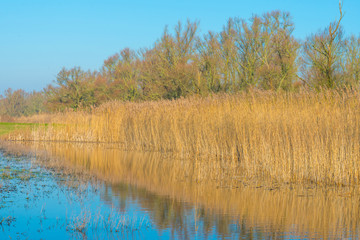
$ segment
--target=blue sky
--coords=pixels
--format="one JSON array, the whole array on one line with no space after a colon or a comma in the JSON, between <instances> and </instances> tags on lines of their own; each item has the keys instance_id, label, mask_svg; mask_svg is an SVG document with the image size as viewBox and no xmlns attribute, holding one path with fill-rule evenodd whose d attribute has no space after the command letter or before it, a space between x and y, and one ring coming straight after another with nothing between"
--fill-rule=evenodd
<instances>
[{"instance_id":1,"label":"blue sky","mask_svg":"<svg viewBox=\"0 0 360 240\"><path fill-rule=\"evenodd\" d=\"M200 33L205 33L210 30L218 32L230 17L250 18L253 14L261 14L273 10L281 10L290 12L295 23L295 37L304 39L309 35L325 27L339 16L337 0L250 0L218 1L208 0L204 1L188 0L177 1L171 0L124 1L119 0L0 0L0 94L7 88L31 90L40 90L52 82L62 67L80 66L84 69L98 70L105 59L126 47L133 49L138 49L142 47L151 47L160 36L165 26L173 27L179 20L184 22L188 19L200 21ZM347 35L351 34L360 35L360 0L344 0L343 8L345 15L342 24Z\"/></svg>"}]
</instances>

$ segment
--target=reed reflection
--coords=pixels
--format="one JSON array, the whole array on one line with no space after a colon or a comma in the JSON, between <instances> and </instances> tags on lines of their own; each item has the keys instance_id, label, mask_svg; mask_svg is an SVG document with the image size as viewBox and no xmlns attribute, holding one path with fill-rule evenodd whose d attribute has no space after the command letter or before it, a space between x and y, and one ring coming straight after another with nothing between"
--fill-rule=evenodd
<instances>
[{"instance_id":1,"label":"reed reflection","mask_svg":"<svg viewBox=\"0 0 360 240\"><path fill-rule=\"evenodd\" d=\"M101 190L103 199L124 209L129 199L135 199L150 215L158 230L171 228L174 235L185 239L192 238L199 233L205 238L214 233L224 237L228 236L262 238L279 238L293 236L312 238L346 238L359 236L360 210L359 206L360 198L359 191L354 188L317 188L309 186L300 186L284 187L271 182L267 185L254 183L247 186L250 181L243 181L240 168L232 172L222 167L221 163L210 163L206 161L197 161L183 160L170 156L166 156L156 153L125 152L120 150L114 145L55 143L32 143L31 147L38 155L47 156L45 163L48 167L58 167L74 170L93 175L106 182L106 187ZM229 173L234 176L229 180Z\"/></svg>"}]
</instances>

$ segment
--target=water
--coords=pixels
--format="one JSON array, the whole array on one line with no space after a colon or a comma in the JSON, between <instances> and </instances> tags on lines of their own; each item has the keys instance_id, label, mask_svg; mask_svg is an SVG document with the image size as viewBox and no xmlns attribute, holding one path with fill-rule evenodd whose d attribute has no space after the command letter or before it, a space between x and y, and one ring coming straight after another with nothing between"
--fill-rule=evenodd
<instances>
[{"instance_id":1,"label":"water","mask_svg":"<svg viewBox=\"0 0 360 240\"><path fill-rule=\"evenodd\" d=\"M33 143L24 145L6 145L6 151L12 151L12 155L0 153L0 239L261 239L336 238L355 238L359 237L360 213L360 195L356 188L315 188L311 186L282 187L275 184L250 184L237 178L231 179L219 173L218 165L207 162L202 162L164 158L156 153L121 152L116 145ZM16 156L15 153L32 151L33 155Z\"/></svg>"}]
</instances>

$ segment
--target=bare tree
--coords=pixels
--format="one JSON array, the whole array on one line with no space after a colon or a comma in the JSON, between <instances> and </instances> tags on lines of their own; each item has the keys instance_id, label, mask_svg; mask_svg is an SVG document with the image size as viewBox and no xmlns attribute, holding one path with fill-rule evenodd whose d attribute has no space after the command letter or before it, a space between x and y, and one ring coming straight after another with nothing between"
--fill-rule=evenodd
<instances>
[{"instance_id":1,"label":"bare tree","mask_svg":"<svg viewBox=\"0 0 360 240\"><path fill-rule=\"evenodd\" d=\"M2 102L3 104L3 114L6 115L14 117L18 117L27 114L27 110L26 99L28 95L24 90L20 89L14 91L10 88L8 88L4 93L4 98Z\"/></svg>"},{"instance_id":2,"label":"bare tree","mask_svg":"<svg viewBox=\"0 0 360 240\"><path fill-rule=\"evenodd\" d=\"M45 90L47 98L47 105L49 109L55 110L59 110L67 108L77 109L82 106L84 107L93 105L96 103L96 99L94 97L94 89L93 84L95 80L95 74L89 71L85 72L79 67L75 67L68 70L64 67L58 74L55 81L55 86L49 85Z\"/></svg>"},{"instance_id":3,"label":"bare tree","mask_svg":"<svg viewBox=\"0 0 360 240\"><path fill-rule=\"evenodd\" d=\"M133 100L139 97L138 76L139 78L138 61L138 56L136 52L129 49L130 48L124 48L121 52L110 57L104 62L101 73L101 77L97 79L97 84L105 89L101 90L102 95L107 95L110 99ZM107 85L102 82L105 78Z\"/></svg>"},{"instance_id":4,"label":"bare tree","mask_svg":"<svg viewBox=\"0 0 360 240\"><path fill-rule=\"evenodd\" d=\"M155 44L154 48L146 51L143 54L141 82L141 86L144 94L147 98L162 98L173 99L188 95L194 91L193 87L197 72L195 49L196 35L198 27L198 23L188 21L184 28L181 22L179 22L175 29L174 35L170 34L166 28L160 40Z\"/></svg>"},{"instance_id":5,"label":"bare tree","mask_svg":"<svg viewBox=\"0 0 360 240\"><path fill-rule=\"evenodd\" d=\"M350 38L345 41L345 61L344 65L345 77L345 84L350 87L354 87L359 88L360 80L360 37L351 36Z\"/></svg>"},{"instance_id":6,"label":"bare tree","mask_svg":"<svg viewBox=\"0 0 360 240\"><path fill-rule=\"evenodd\" d=\"M240 79L239 85L241 89L246 89L250 87L254 88L258 86L259 81L258 76L258 71L261 64L260 60L261 34L261 19L257 16L253 16L250 21L250 25L246 20L240 19L236 19L236 25L238 36L236 40L236 45L238 53L237 58L237 69Z\"/></svg>"},{"instance_id":7,"label":"bare tree","mask_svg":"<svg viewBox=\"0 0 360 240\"><path fill-rule=\"evenodd\" d=\"M285 89L290 89L295 78L297 70L297 66L296 62L297 56L297 52L299 45L292 35L294 27L290 14L286 12L274 11L273 12L264 14L262 18L261 31L261 40L260 57L261 65L259 76L260 74L260 86L264 89L276 90Z\"/></svg>"},{"instance_id":8,"label":"bare tree","mask_svg":"<svg viewBox=\"0 0 360 240\"><path fill-rule=\"evenodd\" d=\"M323 31L321 31L314 35L311 35L306 41L303 47L304 61L307 70L305 77L308 78L309 83L316 88L322 87L333 88L342 83L341 64L344 44L343 39L343 32L340 23L343 18L342 5L341 1L339 1L339 8L340 16L338 20L332 23Z\"/></svg>"},{"instance_id":9,"label":"bare tree","mask_svg":"<svg viewBox=\"0 0 360 240\"><path fill-rule=\"evenodd\" d=\"M221 71L222 75L222 87L223 91L227 92L231 92L236 91L236 87L240 84L237 84L239 79L237 74L238 74L236 67L237 51L236 45L237 33L235 27L235 23L234 19L230 18L227 23L223 28L223 30L220 34L221 58L222 63L221 67L222 67Z\"/></svg>"},{"instance_id":10,"label":"bare tree","mask_svg":"<svg viewBox=\"0 0 360 240\"><path fill-rule=\"evenodd\" d=\"M221 78L222 80L221 73L222 64L221 57L221 48L220 43L218 39L218 34L212 33L214 32L210 32L202 38L204 39L198 39L197 46L198 57L199 67L199 77L198 75L199 80L196 84L196 87L200 92L205 90L211 92L219 92L221 89Z\"/></svg>"}]
</instances>

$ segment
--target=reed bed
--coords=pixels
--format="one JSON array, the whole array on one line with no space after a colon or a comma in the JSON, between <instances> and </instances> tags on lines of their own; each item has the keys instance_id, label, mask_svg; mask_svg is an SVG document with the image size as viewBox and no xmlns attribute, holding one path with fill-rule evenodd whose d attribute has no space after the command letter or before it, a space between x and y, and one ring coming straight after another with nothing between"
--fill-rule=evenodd
<instances>
[{"instance_id":1,"label":"reed bed","mask_svg":"<svg viewBox=\"0 0 360 240\"><path fill-rule=\"evenodd\" d=\"M323 91L319 93L312 92L292 93L252 92L235 95L218 95L204 98L194 97L172 101L163 101L136 103L110 102L88 111L70 112L48 116L52 124L35 128L31 132L8 135L8 139L17 140L96 142L118 143L123 148L129 150L154 151L165 153L173 153L185 158L196 159L205 159L210 163L219 164L222 169L237 169L247 178L264 178L285 183L305 183L345 185L359 184L360 175L360 94L356 92Z\"/></svg>"}]
</instances>

